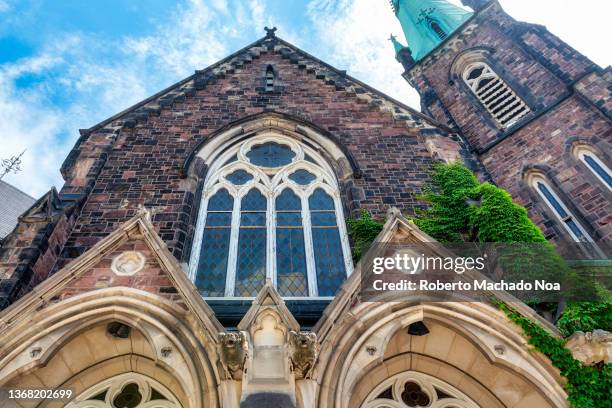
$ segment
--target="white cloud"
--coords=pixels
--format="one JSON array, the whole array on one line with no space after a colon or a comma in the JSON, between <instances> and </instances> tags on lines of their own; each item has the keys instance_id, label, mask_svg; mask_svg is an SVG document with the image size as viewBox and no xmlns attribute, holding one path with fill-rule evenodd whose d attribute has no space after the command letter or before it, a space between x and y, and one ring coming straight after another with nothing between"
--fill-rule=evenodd
<instances>
[{"instance_id":1,"label":"white cloud","mask_svg":"<svg viewBox=\"0 0 612 408\"><path fill-rule=\"evenodd\" d=\"M297 24L290 20L281 20L271 12L269 0L254 0L230 3L226 0L186 0L169 13L153 34L139 37L129 36L116 41L79 34L67 34L62 38L54 38L33 57L0 65L0 158L8 157L28 148L23 161L23 172L4 178L32 195L39 196L52 186L61 187L60 166L78 136L77 128L89 127L201 68L221 59L232 51L227 45L229 40L263 35L263 25L277 26L281 37L394 97L418 109L418 96L401 76L402 66L393 59L393 48L387 39L390 33L401 35L401 29L387 3L370 0L312 0L308 5L306 17ZM588 1L589 7L575 8L575 2L568 0L502 0L502 5L515 17L546 25L552 31L602 65L609 65L610 59L607 43L611 27L605 20L610 10L610 2ZM25 89L16 87L15 81L32 76L43 78ZM0 0L0 12L10 9L10 1ZM71 103L59 106L54 98ZM602 9L599 13L592 13L593 8Z\"/></svg>"},{"instance_id":2,"label":"white cloud","mask_svg":"<svg viewBox=\"0 0 612 408\"><path fill-rule=\"evenodd\" d=\"M88 127L128 107L200 68L204 67L226 55L228 51L222 41L222 28L216 13L224 7L224 1L216 1L212 10L200 0L191 0L185 5L178 8L153 35L138 38L127 37L115 43L82 34L56 38L34 57L0 65L0 140L3 146L0 150L0 158L9 157L27 149L23 159L22 172L5 176L5 180L37 198L53 185L59 188L63 183L59 171L59 167L78 137L77 129ZM33 75L43 78L39 85L35 83L24 89L15 87L15 81ZM51 97L59 93L71 100L67 107L57 108Z\"/></svg>"},{"instance_id":3,"label":"white cloud","mask_svg":"<svg viewBox=\"0 0 612 408\"><path fill-rule=\"evenodd\" d=\"M11 6L8 1L4 0L0 0L0 13L2 13L10 10Z\"/></svg>"},{"instance_id":4,"label":"white cloud","mask_svg":"<svg viewBox=\"0 0 612 408\"><path fill-rule=\"evenodd\" d=\"M339 3L332 0L313 0L308 7L308 12L317 36L316 55L341 69L346 69L352 75L390 95L418 109L419 105L418 95L401 76L403 70L400 64L394 59L393 48L388 40L390 33L401 34L401 28L390 9L370 0L343 1Z\"/></svg>"}]
</instances>

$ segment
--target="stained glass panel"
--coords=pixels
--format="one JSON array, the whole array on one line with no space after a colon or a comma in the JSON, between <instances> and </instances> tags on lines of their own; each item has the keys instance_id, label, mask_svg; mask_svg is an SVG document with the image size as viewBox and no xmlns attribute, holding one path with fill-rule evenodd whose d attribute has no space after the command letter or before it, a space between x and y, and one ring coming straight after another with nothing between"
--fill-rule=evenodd
<instances>
[{"instance_id":1,"label":"stained glass panel","mask_svg":"<svg viewBox=\"0 0 612 408\"><path fill-rule=\"evenodd\" d=\"M333 199L323 189L317 189L309 198L309 202L311 217L313 245L317 278L318 292L319 296L334 296L346 277L342 246L338 227Z\"/></svg>"},{"instance_id":2,"label":"stained glass panel","mask_svg":"<svg viewBox=\"0 0 612 408\"><path fill-rule=\"evenodd\" d=\"M309 206L310 210L328 210L333 211L335 207L334 208L334 203L332 197L327 194L323 189L317 188L309 198Z\"/></svg>"},{"instance_id":3,"label":"stained glass panel","mask_svg":"<svg viewBox=\"0 0 612 408\"><path fill-rule=\"evenodd\" d=\"M279 167L291 163L296 154L287 146L272 142L267 142L263 144L253 146L249 152L246 155L252 164L265 167Z\"/></svg>"},{"instance_id":4,"label":"stained glass panel","mask_svg":"<svg viewBox=\"0 0 612 408\"><path fill-rule=\"evenodd\" d=\"M567 217L568 215L564 208L550 191L546 185L540 182L537 183L538 188L545 197L550 204L557 212L560 217L563 218Z\"/></svg>"},{"instance_id":5,"label":"stained glass panel","mask_svg":"<svg viewBox=\"0 0 612 408\"><path fill-rule=\"evenodd\" d=\"M243 197L241 204L241 221L238 242L238 249L236 271L235 296L244 297L256 296L259 291L263 286L266 276L266 211L267 207L266 198L256 189L251 189L248 194Z\"/></svg>"},{"instance_id":6,"label":"stained glass panel","mask_svg":"<svg viewBox=\"0 0 612 408\"><path fill-rule=\"evenodd\" d=\"M232 211L233 207L233 198L226 189L220 189L209 199L207 211Z\"/></svg>"},{"instance_id":7,"label":"stained glass panel","mask_svg":"<svg viewBox=\"0 0 612 408\"><path fill-rule=\"evenodd\" d=\"M316 176L308 171L303 169L300 169L295 172L291 174L288 178L298 184L303 185L307 185L309 184L316 179Z\"/></svg>"},{"instance_id":8,"label":"stained glass panel","mask_svg":"<svg viewBox=\"0 0 612 408\"><path fill-rule=\"evenodd\" d=\"M253 176L249 173L244 170L240 169L241 170L236 170L233 172L225 176L226 179L232 183L236 185L242 185L253 179Z\"/></svg>"},{"instance_id":9,"label":"stained glass panel","mask_svg":"<svg viewBox=\"0 0 612 408\"><path fill-rule=\"evenodd\" d=\"M215 297L224 295L225 291L229 245L230 240L233 198L225 189L221 189L209 199L208 206L208 212L202 240L200 256L196 277L195 284L198 289L203 296Z\"/></svg>"},{"instance_id":10,"label":"stained glass panel","mask_svg":"<svg viewBox=\"0 0 612 408\"><path fill-rule=\"evenodd\" d=\"M590 155L585 154L584 157L585 162L608 184L608 186L612 187L612 176Z\"/></svg>"},{"instance_id":11,"label":"stained glass panel","mask_svg":"<svg viewBox=\"0 0 612 408\"><path fill-rule=\"evenodd\" d=\"M281 296L308 296L307 270L306 265L304 235L301 213L301 203L299 197L289 189L285 189L276 199L277 219L276 237L277 283L278 290Z\"/></svg>"}]
</instances>

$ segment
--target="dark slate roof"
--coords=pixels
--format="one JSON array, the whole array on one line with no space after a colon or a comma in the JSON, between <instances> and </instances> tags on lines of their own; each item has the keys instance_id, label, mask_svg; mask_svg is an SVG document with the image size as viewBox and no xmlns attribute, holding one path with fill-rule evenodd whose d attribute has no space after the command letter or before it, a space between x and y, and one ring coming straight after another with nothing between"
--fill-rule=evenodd
<instances>
[{"instance_id":1,"label":"dark slate roof","mask_svg":"<svg viewBox=\"0 0 612 408\"><path fill-rule=\"evenodd\" d=\"M14 228L17 224L20 215L32 206L36 200L27 194L7 183L0 180L0 239L1 239L8 235Z\"/></svg>"}]
</instances>

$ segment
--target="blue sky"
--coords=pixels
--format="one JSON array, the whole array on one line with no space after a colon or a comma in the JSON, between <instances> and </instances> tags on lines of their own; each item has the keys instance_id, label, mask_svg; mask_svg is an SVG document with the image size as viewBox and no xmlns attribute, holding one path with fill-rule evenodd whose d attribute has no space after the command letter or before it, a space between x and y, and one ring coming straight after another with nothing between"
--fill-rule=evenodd
<instances>
[{"instance_id":1,"label":"blue sky","mask_svg":"<svg viewBox=\"0 0 612 408\"><path fill-rule=\"evenodd\" d=\"M0 0L0 159L26 150L21 173L3 178L37 198L53 185L60 188L63 182L58 168L78 137L78 128L87 128L229 54L262 36L265 25L278 27L278 35L320 58L395 97L418 108L418 97L400 76L401 68L393 58L392 48L387 39L391 32L401 35L401 30L391 11L387 0L149 0L145 1L117 0L92 1L74 0ZM612 59L608 42L612 35L609 20L612 2L606 0L500 0L505 9L517 19L543 24L603 67L609 65Z\"/></svg>"}]
</instances>

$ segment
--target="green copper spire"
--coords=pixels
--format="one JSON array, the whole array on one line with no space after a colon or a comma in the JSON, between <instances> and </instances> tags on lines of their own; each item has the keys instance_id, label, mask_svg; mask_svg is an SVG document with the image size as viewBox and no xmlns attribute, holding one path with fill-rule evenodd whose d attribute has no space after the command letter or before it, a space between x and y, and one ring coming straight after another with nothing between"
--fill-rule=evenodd
<instances>
[{"instance_id":1,"label":"green copper spire","mask_svg":"<svg viewBox=\"0 0 612 408\"><path fill-rule=\"evenodd\" d=\"M418 62L436 47L472 16L473 12L465 10L444 0L390 0L394 11L402 27L413 59ZM398 51L395 41L396 55Z\"/></svg>"},{"instance_id":2,"label":"green copper spire","mask_svg":"<svg viewBox=\"0 0 612 408\"><path fill-rule=\"evenodd\" d=\"M396 56L398 55L398 54L405 46L403 45L398 41L396 36L392 34L389 39L392 43L393 44Z\"/></svg>"}]
</instances>

